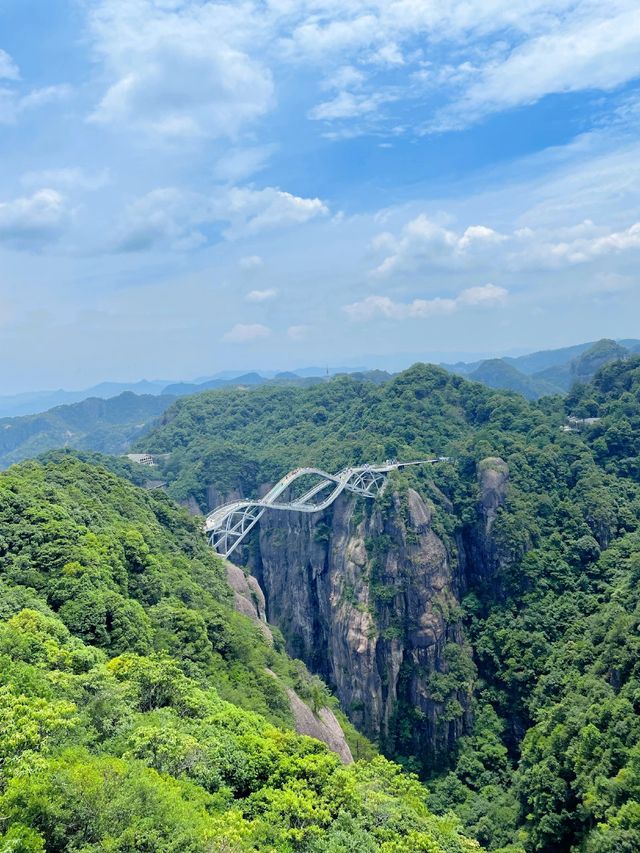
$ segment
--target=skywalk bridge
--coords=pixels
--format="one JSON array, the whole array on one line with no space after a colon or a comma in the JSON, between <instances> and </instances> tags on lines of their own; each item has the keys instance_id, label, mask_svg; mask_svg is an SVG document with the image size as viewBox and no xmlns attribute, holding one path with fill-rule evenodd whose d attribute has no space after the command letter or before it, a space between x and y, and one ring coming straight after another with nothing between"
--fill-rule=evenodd
<instances>
[{"instance_id":1,"label":"skywalk bridge","mask_svg":"<svg viewBox=\"0 0 640 853\"><path fill-rule=\"evenodd\" d=\"M228 503L213 510L206 518L205 530L211 545L222 556L229 557L253 528L267 510L304 512L309 513L319 512L329 507L344 490L373 499L384 487L389 472L403 468L449 461L449 457L438 457L432 459L404 462L390 460L378 465L367 465L348 468L334 475L309 467L295 469L284 476L263 498L252 500L240 500ZM285 494L297 480L311 475L319 480L299 496L286 499Z\"/></svg>"}]
</instances>

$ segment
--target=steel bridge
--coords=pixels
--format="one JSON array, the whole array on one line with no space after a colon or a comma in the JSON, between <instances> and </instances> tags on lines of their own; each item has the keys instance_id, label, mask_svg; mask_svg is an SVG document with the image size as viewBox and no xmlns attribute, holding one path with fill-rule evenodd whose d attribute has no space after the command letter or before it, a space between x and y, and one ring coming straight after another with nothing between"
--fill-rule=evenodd
<instances>
[{"instance_id":1,"label":"steel bridge","mask_svg":"<svg viewBox=\"0 0 640 853\"><path fill-rule=\"evenodd\" d=\"M375 497L384 487L389 472L406 467L449 461L448 457L405 462L390 460L378 465L368 465L347 468L336 474L330 474L318 469L309 467L298 468L290 472L271 488L263 498L252 500L239 500L218 507L206 517L205 530L211 545L221 556L228 557L237 548L267 510L290 511L312 513L319 512L329 507L344 490L370 498ZM310 476L318 478L316 483L299 496L286 499L284 495L298 479Z\"/></svg>"}]
</instances>

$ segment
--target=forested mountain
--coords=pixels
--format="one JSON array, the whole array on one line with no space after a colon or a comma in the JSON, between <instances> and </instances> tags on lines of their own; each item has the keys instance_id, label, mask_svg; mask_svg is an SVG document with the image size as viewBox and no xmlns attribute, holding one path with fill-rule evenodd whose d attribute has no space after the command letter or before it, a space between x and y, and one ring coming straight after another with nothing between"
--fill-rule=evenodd
<instances>
[{"instance_id":1,"label":"forested mountain","mask_svg":"<svg viewBox=\"0 0 640 853\"><path fill-rule=\"evenodd\" d=\"M103 382L89 388L77 391L69 391L62 389L53 391L27 392L0 396L0 418L19 417L45 411L52 408L81 402L94 397L102 399L108 399L129 392L139 395L158 395L163 393L168 382L159 380L153 381L142 380L137 382L128 383L116 382Z\"/></svg>"},{"instance_id":2,"label":"forested mountain","mask_svg":"<svg viewBox=\"0 0 640 853\"><path fill-rule=\"evenodd\" d=\"M352 720L379 743L385 754L420 772L431 791L429 803L436 812L456 811L473 837L489 850L603 853L640 850L640 531L640 358L632 356L602 368L591 384L576 387L567 398L547 398L533 404L514 394L496 392L434 367L418 365L379 386L341 377L319 387L219 391L177 401L144 442L144 449L170 454L165 467L171 493L180 500L194 499L204 512L229 496L257 494L291 467L312 463L332 472L348 464L444 455L453 461L393 476L391 486L376 503L343 497L320 517L272 513L264 516L258 532L238 556L264 585L269 619L282 629L287 647L330 682ZM598 419L564 430L568 415Z\"/></svg>"},{"instance_id":3,"label":"forested mountain","mask_svg":"<svg viewBox=\"0 0 640 853\"><path fill-rule=\"evenodd\" d=\"M117 454L125 452L131 444L175 399L170 396L135 395L129 391L109 399L91 398L75 404L59 406L44 413L15 418L0 418L0 469L53 448L69 447Z\"/></svg>"},{"instance_id":4,"label":"forested mountain","mask_svg":"<svg viewBox=\"0 0 640 853\"><path fill-rule=\"evenodd\" d=\"M323 685L285 655L277 634L270 643L263 624L235 612L223 562L209 550L197 526L161 492L146 493L101 467L60 452L44 463L24 463L0 476L0 850L24 853L51 851L238 851L353 851L470 853L477 845L463 836L455 817L436 817L428 810L426 792L419 782L374 753L364 740L345 724L354 752L370 758L347 766L322 743L294 732L295 710L302 707L312 719L330 699Z\"/></svg>"},{"instance_id":5,"label":"forested mountain","mask_svg":"<svg viewBox=\"0 0 640 853\"><path fill-rule=\"evenodd\" d=\"M548 395L567 393L575 383L588 383L602 366L613 361L626 359L640 351L640 342L634 339L617 341L603 339L597 342L554 350L542 351L519 357L507 357L466 364L442 365L447 369L494 388L515 391L532 400Z\"/></svg>"}]
</instances>

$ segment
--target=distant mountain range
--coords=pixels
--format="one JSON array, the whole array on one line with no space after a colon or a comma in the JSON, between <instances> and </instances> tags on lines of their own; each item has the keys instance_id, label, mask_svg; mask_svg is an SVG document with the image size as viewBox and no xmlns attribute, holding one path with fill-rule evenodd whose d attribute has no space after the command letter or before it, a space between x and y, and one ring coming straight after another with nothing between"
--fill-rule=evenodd
<instances>
[{"instance_id":1,"label":"distant mountain range","mask_svg":"<svg viewBox=\"0 0 640 853\"><path fill-rule=\"evenodd\" d=\"M169 380L157 380L153 381L143 380L131 383L104 382L83 390L71 391L61 389L50 391L27 392L14 395L0 396L0 417L15 417L39 413L58 406L76 403L91 398L109 399L126 392L130 392L139 395L161 395Z\"/></svg>"},{"instance_id":2,"label":"distant mountain range","mask_svg":"<svg viewBox=\"0 0 640 853\"><path fill-rule=\"evenodd\" d=\"M226 387L256 387L260 385L294 385L303 386L329 381L325 370L325 376L301 376L295 373L280 373L269 379L257 373L244 374L228 379L213 379L199 383L176 383L162 388L163 393L147 394L136 394L129 390L106 399L93 396L78 402L55 406L44 412L12 417L0 417L0 469L27 458L34 457L48 450L65 447L120 455L127 451L134 441L148 429L178 397ZM352 375L364 380L379 383L391 378L389 374L379 370L366 373L357 372ZM114 390L114 382L97 386L105 392ZM133 387L155 385L144 381Z\"/></svg>"},{"instance_id":3,"label":"distant mountain range","mask_svg":"<svg viewBox=\"0 0 640 853\"><path fill-rule=\"evenodd\" d=\"M590 342L560 349L540 351L518 357L506 357L468 363L442 364L445 369L493 388L515 391L532 400L548 395L568 393L573 383L587 383L602 366L612 361L623 359L640 352L640 340L632 339L617 340L602 339L595 342Z\"/></svg>"},{"instance_id":4,"label":"distant mountain range","mask_svg":"<svg viewBox=\"0 0 640 853\"><path fill-rule=\"evenodd\" d=\"M109 399L126 392L131 392L138 395L174 395L179 396L227 386L262 384L273 380L286 382L291 380L321 378L342 373L354 373L367 370L363 367L303 367L290 372L262 371L245 372L229 370L223 371L209 377L204 377L188 382L172 382L168 380L143 380L129 383L115 382L104 382L82 390L72 391L61 389L50 391L25 392L20 394L0 396L0 417L17 417L46 411L57 406L76 403L91 398Z\"/></svg>"},{"instance_id":5,"label":"distant mountain range","mask_svg":"<svg viewBox=\"0 0 640 853\"><path fill-rule=\"evenodd\" d=\"M169 406L179 397L216 389L270 385L288 385L305 386L326 382L337 373L348 373L357 379L378 384L389 380L393 374L385 371L348 368L338 369L306 368L295 371L260 373L256 371L241 373L230 371L194 382L168 383L159 381L125 384L106 382L82 392L45 392L0 398L0 469L55 448L65 447L115 454L125 453L137 439L153 426ZM575 382L587 383L604 364L640 353L640 340L603 340L560 349L542 351L518 357L497 358L474 362L440 365L447 370L496 389L514 391L531 400L542 396L567 393ZM50 401L61 399L65 402L42 411ZM1 417L6 410L22 412L19 416ZM73 397L91 395L76 402ZM30 408L36 408L41 413L33 413Z\"/></svg>"},{"instance_id":6,"label":"distant mountain range","mask_svg":"<svg viewBox=\"0 0 640 853\"><path fill-rule=\"evenodd\" d=\"M13 418L0 418L0 468L4 468L23 459L34 457L47 450L64 447L97 451L112 454L123 454L137 438L165 411L175 398L167 395L137 395L131 392L126 392L116 397L105 400L93 397L78 403L59 406L42 413Z\"/></svg>"}]
</instances>

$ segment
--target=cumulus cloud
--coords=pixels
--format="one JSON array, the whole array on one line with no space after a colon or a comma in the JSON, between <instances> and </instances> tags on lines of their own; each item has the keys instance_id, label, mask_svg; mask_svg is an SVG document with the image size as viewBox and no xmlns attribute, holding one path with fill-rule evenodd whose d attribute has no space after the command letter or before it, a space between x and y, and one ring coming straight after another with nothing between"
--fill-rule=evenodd
<instances>
[{"instance_id":1,"label":"cumulus cloud","mask_svg":"<svg viewBox=\"0 0 640 853\"><path fill-rule=\"evenodd\" d=\"M273 103L274 89L270 69L243 48L245 29L251 22L247 6L184 0L180 3L149 0L102 0L90 14L90 28L95 52L104 64L111 83L90 118L94 122L135 128L165 137L234 137L246 126L265 113Z\"/></svg>"},{"instance_id":2,"label":"cumulus cloud","mask_svg":"<svg viewBox=\"0 0 640 853\"><path fill-rule=\"evenodd\" d=\"M352 321L364 322L379 318L391 320L426 319L434 316L451 314L461 309L471 307L492 307L504 304L508 296L508 290L489 283L481 286L477 286L464 290L454 298L439 297L428 299L416 299L407 303L394 301L389 296L375 295L367 297L363 300L342 307Z\"/></svg>"},{"instance_id":3,"label":"cumulus cloud","mask_svg":"<svg viewBox=\"0 0 640 853\"><path fill-rule=\"evenodd\" d=\"M328 208L318 199L301 198L275 188L255 189L238 187L218 188L207 195L172 187L157 189L133 201L125 211L113 242L115 251L141 251L157 247L180 251L192 250L208 243L213 239L212 230L228 239L239 239L271 230L303 224L316 216L328 214ZM239 263L246 269L260 265L257 256L251 256L251 260L245 259Z\"/></svg>"},{"instance_id":4,"label":"cumulus cloud","mask_svg":"<svg viewBox=\"0 0 640 853\"><path fill-rule=\"evenodd\" d=\"M245 301L255 303L261 303L274 299L278 292L274 289L265 289L263 290L251 290L245 297Z\"/></svg>"},{"instance_id":5,"label":"cumulus cloud","mask_svg":"<svg viewBox=\"0 0 640 853\"><path fill-rule=\"evenodd\" d=\"M250 270L260 268L263 264L263 260L261 256L257 255L249 255L251 256L246 256L240 259L239 264L240 268L244 270Z\"/></svg>"},{"instance_id":6,"label":"cumulus cloud","mask_svg":"<svg viewBox=\"0 0 640 853\"><path fill-rule=\"evenodd\" d=\"M386 256L373 272L375 276L384 277L405 269L410 269L425 263L437 265L458 265L476 260L481 253L486 253L507 240L507 236L485 225L474 225L467 227L461 234L432 220L424 214L420 214L405 225L399 238L387 232L378 235L371 244L374 250L386 252Z\"/></svg>"},{"instance_id":7,"label":"cumulus cloud","mask_svg":"<svg viewBox=\"0 0 640 853\"><path fill-rule=\"evenodd\" d=\"M300 342L306 339L311 328L309 325L301 324L299 325L293 325L288 327L287 332L287 336L291 341Z\"/></svg>"},{"instance_id":8,"label":"cumulus cloud","mask_svg":"<svg viewBox=\"0 0 640 853\"><path fill-rule=\"evenodd\" d=\"M260 324L236 324L228 331L223 335L222 340L229 343L239 344L248 343L270 337L271 331L267 326Z\"/></svg>"},{"instance_id":9,"label":"cumulus cloud","mask_svg":"<svg viewBox=\"0 0 640 853\"><path fill-rule=\"evenodd\" d=\"M209 217L206 201L195 193L188 192L174 187L157 189L134 201L127 208L117 229L113 243L113 250L120 252L135 252L157 248L184 251L194 249L206 243L206 237L199 227L207 222Z\"/></svg>"},{"instance_id":10,"label":"cumulus cloud","mask_svg":"<svg viewBox=\"0 0 640 853\"><path fill-rule=\"evenodd\" d=\"M288 226L305 223L314 218L327 215L330 209L318 198L305 198L296 196L284 191L271 187L260 190L238 187L230 189L224 203L224 217L232 224L224 231L226 237L233 238L255 235L261 232Z\"/></svg>"},{"instance_id":11,"label":"cumulus cloud","mask_svg":"<svg viewBox=\"0 0 640 853\"><path fill-rule=\"evenodd\" d=\"M20 73L18 67L15 63L10 55L4 50L0 49L0 79L10 80L14 81L20 79Z\"/></svg>"},{"instance_id":12,"label":"cumulus cloud","mask_svg":"<svg viewBox=\"0 0 640 853\"><path fill-rule=\"evenodd\" d=\"M36 191L31 195L0 203L0 241L14 248L36 250L59 236L69 216L64 197L54 189L47 188Z\"/></svg>"},{"instance_id":13,"label":"cumulus cloud","mask_svg":"<svg viewBox=\"0 0 640 853\"><path fill-rule=\"evenodd\" d=\"M640 248L640 222L619 231L596 225L588 220L573 226L557 227L553 229L524 227L505 234L484 225L473 225L459 231L443 226L421 213L405 225L398 236L388 232L379 233L372 241L372 249L385 257L372 271L373 278L385 278L402 273L408 273L431 268L458 270L482 265L496 269L504 267L510 270L557 268L587 262L608 254L626 252Z\"/></svg>"}]
</instances>

